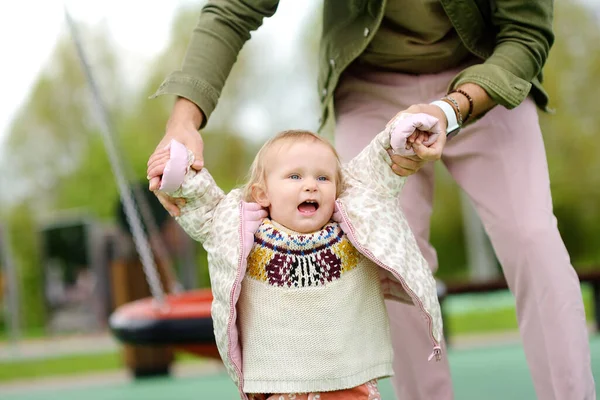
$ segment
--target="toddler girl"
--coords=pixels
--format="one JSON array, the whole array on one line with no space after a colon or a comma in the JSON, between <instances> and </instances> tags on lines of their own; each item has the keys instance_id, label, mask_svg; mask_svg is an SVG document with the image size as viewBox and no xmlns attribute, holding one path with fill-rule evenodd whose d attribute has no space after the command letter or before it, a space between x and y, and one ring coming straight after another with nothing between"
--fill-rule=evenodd
<instances>
[{"instance_id":1,"label":"toddler girl","mask_svg":"<svg viewBox=\"0 0 600 400\"><path fill-rule=\"evenodd\" d=\"M400 116L382 132L354 159L343 168L334 148L324 139L308 131L284 131L268 141L256 155L247 186L226 194L217 186L207 170L180 172L191 163L182 145L172 142L169 151L171 160L163 177L163 185L172 197L186 199L177 220L191 237L201 242L207 251L213 296L212 314L217 345L228 372L237 385L242 399L380 399L375 380L392 375L392 350L384 297L414 304L423 311L433 349L430 358L439 359L442 324L434 280L399 207L398 196L405 179L393 174L389 150L407 151L406 140L416 127L435 128L438 120L422 114Z\"/></svg>"}]
</instances>

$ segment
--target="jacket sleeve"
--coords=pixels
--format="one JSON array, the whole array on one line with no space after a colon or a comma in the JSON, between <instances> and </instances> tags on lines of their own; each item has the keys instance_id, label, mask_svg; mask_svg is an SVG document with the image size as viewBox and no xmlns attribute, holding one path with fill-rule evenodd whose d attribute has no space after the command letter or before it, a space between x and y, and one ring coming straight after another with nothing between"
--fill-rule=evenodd
<instances>
[{"instance_id":1,"label":"jacket sleeve","mask_svg":"<svg viewBox=\"0 0 600 400\"><path fill-rule=\"evenodd\" d=\"M152 97L168 94L184 97L195 103L203 112L205 116L203 123L203 127L215 108L226 80L244 44L250 37L250 33L261 26L264 18L272 16L277 10L278 0L211 0L203 8L196 26L192 34L181 69L172 73L166 78Z\"/></svg>"},{"instance_id":2,"label":"jacket sleeve","mask_svg":"<svg viewBox=\"0 0 600 400\"><path fill-rule=\"evenodd\" d=\"M390 142L390 133L388 128L378 134L363 151L344 166L344 173L345 185L366 187L383 195L396 196L400 193L406 179L407 178L396 175L391 168L392 161L387 151L391 149Z\"/></svg>"},{"instance_id":3,"label":"jacket sleeve","mask_svg":"<svg viewBox=\"0 0 600 400\"><path fill-rule=\"evenodd\" d=\"M225 197L225 193L219 188L206 168L203 168L200 172L190 169L187 173L181 187L168 195L177 198L182 198L186 200L186 204L181 209L180 216L175 219L191 238L204 244L211 239L213 220L215 210L219 204Z\"/></svg>"},{"instance_id":4,"label":"jacket sleeve","mask_svg":"<svg viewBox=\"0 0 600 400\"><path fill-rule=\"evenodd\" d=\"M552 30L553 10L553 2L549 0L499 0L492 2L491 17L492 31L496 33L496 43L491 55L484 63L472 66L464 70L453 79L450 85L450 90L467 82L475 83L484 88L495 102L508 108L513 108L520 104L530 92L532 80L540 75L554 41L554 35Z\"/></svg>"}]
</instances>

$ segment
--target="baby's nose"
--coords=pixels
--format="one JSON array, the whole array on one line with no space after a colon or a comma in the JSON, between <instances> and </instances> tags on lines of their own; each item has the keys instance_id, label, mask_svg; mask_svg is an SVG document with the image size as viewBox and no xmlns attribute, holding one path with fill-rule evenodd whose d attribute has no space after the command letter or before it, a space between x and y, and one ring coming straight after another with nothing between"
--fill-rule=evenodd
<instances>
[{"instance_id":1,"label":"baby's nose","mask_svg":"<svg viewBox=\"0 0 600 400\"><path fill-rule=\"evenodd\" d=\"M316 180L312 179L307 179L305 182L305 191L315 191L317 188L317 184Z\"/></svg>"}]
</instances>

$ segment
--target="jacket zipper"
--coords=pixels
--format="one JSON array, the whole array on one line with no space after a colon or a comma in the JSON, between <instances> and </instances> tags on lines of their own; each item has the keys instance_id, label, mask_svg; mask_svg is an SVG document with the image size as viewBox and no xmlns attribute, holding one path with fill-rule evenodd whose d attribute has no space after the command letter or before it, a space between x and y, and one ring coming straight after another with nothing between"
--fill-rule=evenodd
<instances>
[{"instance_id":1,"label":"jacket zipper","mask_svg":"<svg viewBox=\"0 0 600 400\"><path fill-rule=\"evenodd\" d=\"M359 244L354 233L354 228L350 222L345 210L342 204L336 201L342 215L343 220L349 228L351 232L347 232L351 242L361 253L366 255L377 265L391 273L401 284L404 289L409 295L419 306L421 310L425 315L428 322L428 332L433 344L433 350L428 359L429 362L435 357L436 361L441 361L441 348L440 344L433 335L433 324L432 317L426 311L420 299L406 284L405 280L391 268L387 266L375 257L370 251Z\"/></svg>"},{"instance_id":2,"label":"jacket zipper","mask_svg":"<svg viewBox=\"0 0 600 400\"><path fill-rule=\"evenodd\" d=\"M236 292L237 287L240 282L240 276L243 251L243 226L244 222L243 220L242 203L240 202L238 209L240 221L238 231L240 247L236 276L236 278L231 290L230 297L230 313L227 330L228 350L228 355L229 361L233 366L238 377L238 389L243 399L247 399L246 395L243 391L243 376L240 367L232 360L231 353L231 347L229 341L233 316L235 308L234 296Z\"/></svg>"}]
</instances>

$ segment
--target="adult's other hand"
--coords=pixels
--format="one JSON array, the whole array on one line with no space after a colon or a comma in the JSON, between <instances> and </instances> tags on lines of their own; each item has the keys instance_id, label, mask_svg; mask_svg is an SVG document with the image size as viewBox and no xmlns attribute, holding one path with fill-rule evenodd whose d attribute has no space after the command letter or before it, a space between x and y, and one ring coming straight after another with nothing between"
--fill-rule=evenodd
<instances>
[{"instance_id":1,"label":"adult's other hand","mask_svg":"<svg viewBox=\"0 0 600 400\"><path fill-rule=\"evenodd\" d=\"M147 165L147 177L149 181L149 189L156 193L161 203L171 215L179 215L179 208L175 202L168 196L155 192L160 188L162 175L170 156L169 144L173 138L181 143L194 154L194 161L191 167L199 172L203 167L203 140L197 129L201 126L204 117L200 109L192 102L184 98L178 98L175 103L169 120L167 124L165 135L149 158Z\"/></svg>"},{"instance_id":2,"label":"adult's other hand","mask_svg":"<svg viewBox=\"0 0 600 400\"><path fill-rule=\"evenodd\" d=\"M434 132L420 131L408 138L407 145L411 145L416 155L406 157L390 153L391 158L393 162L392 169L398 176L408 176L417 172L427 161L435 161L440 159L446 142L446 137L445 133L447 124L446 116L440 108L434 105L428 104L411 105L408 109L399 112L397 115L403 113L412 113L410 114L424 113L436 117L439 121L435 128L440 132ZM441 133L433 144L427 146L422 142L427 139L428 135L435 133Z\"/></svg>"}]
</instances>

